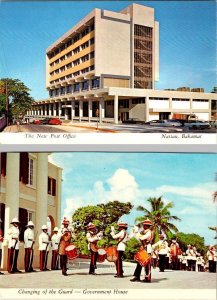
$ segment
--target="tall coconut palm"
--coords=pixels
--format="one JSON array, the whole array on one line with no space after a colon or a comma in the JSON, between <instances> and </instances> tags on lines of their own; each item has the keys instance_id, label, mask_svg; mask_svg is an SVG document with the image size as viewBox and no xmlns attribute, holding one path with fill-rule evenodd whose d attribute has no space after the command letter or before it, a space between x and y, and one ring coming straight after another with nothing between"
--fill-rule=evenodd
<instances>
[{"instance_id":1,"label":"tall coconut palm","mask_svg":"<svg viewBox=\"0 0 217 300\"><path fill-rule=\"evenodd\" d=\"M162 201L162 196L158 198L148 198L147 201L150 205L151 207L151 211L146 208L142 206L138 206L136 210L144 212L144 216L136 218L137 221L142 221L146 218L148 218L152 221L153 225L153 229L155 234L155 236L154 240L157 241L159 238L159 234L160 232L164 232L167 236L171 238L174 233L178 232L178 228L171 222L175 221L179 221L181 220L177 216L171 215L169 210L174 207L174 206L173 202L169 202L169 203L165 205L166 204Z\"/></svg>"}]
</instances>

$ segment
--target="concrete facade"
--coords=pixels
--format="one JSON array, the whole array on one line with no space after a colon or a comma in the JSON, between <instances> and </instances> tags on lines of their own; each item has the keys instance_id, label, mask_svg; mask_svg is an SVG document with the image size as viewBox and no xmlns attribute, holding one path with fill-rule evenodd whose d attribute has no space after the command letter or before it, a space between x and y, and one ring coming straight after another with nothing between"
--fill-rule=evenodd
<instances>
[{"instance_id":1,"label":"concrete facade","mask_svg":"<svg viewBox=\"0 0 217 300\"><path fill-rule=\"evenodd\" d=\"M154 119L165 119L172 118L178 114L195 114L199 119L210 120L216 118L216 110L212 112L212 107L216 107L217 94L203 93L203 89L195 89L181 88L176 91L167 90L155 90L155 81L159 79L159 24L155 19L155 12L153 8L137 4L133 4L118 12L95 9L47 49L46 54L46 87L51 98L35 102L26 119L30 116L39 117L58 117L65 120L111 122L116 124L129 118L138 118L143 121L148 121Z\"/></svg>"}]
</instances>

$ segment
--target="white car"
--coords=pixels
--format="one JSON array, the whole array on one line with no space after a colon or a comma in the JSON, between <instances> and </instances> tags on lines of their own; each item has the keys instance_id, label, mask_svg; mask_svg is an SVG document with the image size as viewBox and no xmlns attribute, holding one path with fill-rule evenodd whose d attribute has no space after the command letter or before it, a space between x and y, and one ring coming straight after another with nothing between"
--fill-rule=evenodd
<instances>
[{"instance_id":1,"label":"white car","mask_svg":"<svg viewBox=\"0 0 217 300\"><path fill-rule=\"evenodd\" d=\"M146 124L155 126L170 127L180 127L182 126L181 122L173 120L154 120L152 121L146 122Z\"/></svg>"},{"instance_id":2,"label":"white car","mask_svg":"<svg viewBox=\"0 0 217 300\"><path fill-rule=\"evenodd\" d=\"M209 122L200 120L193 120L195 121L190 121L184 124L185 127L189 129L207 129L211 128L211 124L210 126Z\"/></svg>"}]
</instances>

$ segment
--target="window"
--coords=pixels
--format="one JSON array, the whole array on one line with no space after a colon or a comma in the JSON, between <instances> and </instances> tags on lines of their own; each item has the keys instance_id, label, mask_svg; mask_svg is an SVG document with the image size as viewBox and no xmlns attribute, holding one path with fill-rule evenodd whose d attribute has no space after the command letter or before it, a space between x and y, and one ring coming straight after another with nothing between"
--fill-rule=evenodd
<instances>
[{"instance_id":1,"label":"window","mask_svg":"<svg viewBox=\"0 0 217 300\"><path fill-rule=\"evenodd\" d=\"M82 63L89 60L89 55L88 54L82 57L81 58Z\"/></svg>"},{"instance_id":2,"label":"window","mask_svg":"<svg viewBox=\"0 0 217 300\"><path fill-rule=\"evenodd\" d=\"M90 53L90 59L94 58L94 51Z\"/></svg>"},{"instance_id":3,"label":"window","mask_svg":"<svg viewBox=\"0 0 217 300\"><path fill-rule=\"evenodd\" d=\"M28 184L29 182L29 156L27 152L21 152L20 155L20 165L19 180L24 184Z\"/></svg>"},{"instance_id":4,"label":"window","mask_svg":"<svg viewBox=\"0 0 217 300\"><path fill-rule=\"evenodd\" d=\"M75 66L79 65L80 61L81 60L77 59L73 62L74 66Z\"/></svg>"},{"instance_id":5,"label":"window","mask_svg":"<svg viewBox=\"0 0 217 300\"><path fill-rule=\"evenodd\" d=\"M81 45L82 50L83 50L89 46L89 41L86 42Z\"/></svg>"},{"instance_id":6,"label":"window","mask_svg":"<svg viewBox=\"0 0 217 300\"><path fill-rule=\"evenodd\" d=\"M83 37L88 34L89 31L87 27L81 34L82 38Z\"/></svg>"},{"instance_id":7,"label":"window","mask_svg":"<svg viewBox=\"0 0 217 300\"><path fill-rule=\"evenodd\" d=\"M100 84L100 82L99 78L96 78L92 80L92 88L94 89L99 88Z\"/></svg>"},{"instance_id":8,"label":"window","mask_svg":"<svg viewBox=\"0 0 217 300\"><path fill-rule=\"evenodd\" d=\"M61 95L65 94L65 87L62 87L61 90L60 94L61 92Z\"/></svg>"},{"instance_id":9,"label":"window","mask_svg":"<svg viewBox=\"0 0 217 300\"><path fill-rule=\"evenodd\" d=\"M79 52L80 52L80 47L79 46L73 50L74 55L75 54Z\"/></svg>"},{"instance_id":10,"label":"window","mask_svg":"<svg viewBox=\"0 0 217 300\"><path fill-rule=\"evenodd\" d=\"M79 34L78 34L74 37L73 41L74 39L74 43L78 41L79 39Z\"/></svg>"},{"instance_id":11,"label":"window","mask_svg":"<svg viewBox=\"0 0 217 300\"><path fill-rule=\"evenodd\" d=\"M29 158L29 168L28 183L29 185L33 185L33 181L34 167L34 160L31 158Z\"/></svg>"},{"instance_id":12,"label":"window","mask_svg":"<svg viewBox=\"0 0 217 300\"><path fill-rule=\"evenodd\" d=\"M85 68L81 70L82 75L83 74L89 72L89 68Z\"/></svg>"},{"instance_id":13,"label":"window","mask_svg":"<svg viewBox=\"0 0 217 300\"><path fill-rule=\"evenodd\" d=\"M74 90L75 92L79 92L80 88L80 84L78 83L77 82L74 86Z\"/></svg>"},{"instance_id":14,"label":"window","mask_svg":"<svg viewBox=\"0 0 217 300\"><path fill-rule=\"evenodd\" d=\"M129 108L129 100L120 100L119 103L119 107L125 108Z\"/></svg>"},{"instance_id":15,"label":"window","mask_svg":"<svg viewBox=\"0 0 217 300\"><path fill-rule=\"evenodd\" d=\"M80 75L80 71L77 71L73 73L74 78L75 77L79 75Z\"/></svg>"},{"instance_id":16,"label":"window","mask_svg":"<svg viewBox=\"0 0 217 300\"><path fill-rule=\"evenodd\" d=\"M72 63L70 63L66 65L67 70L68 69L72 67Z\"/></svg>"},{"instance_id":17,"label":"window","mask_svg":"<svg viewBox=\"0 0 217 300\"><path fill-rule=\"evenodd\" d=\"M94 38L91 38L90 41L90 45L94 44Z\"/></svg>"},{"instance_id":18,"label":"window","mask_svg":"<svg viewBox=\"0 0 217 300\"><path fill-rule=\"evenodd\" d=\"M89 86L89 82L88 81L84 81L82 84L82 90L88 90Z\"/></svg>"},{"instance_id":19,"label":"window","mask_svg":"<svg viewBox=\"0 0 217 300\"><path fill-rule=\"evenodd\" d=\"M48 178L48 194L54 196L56 196L56 179L49 177Z\"/></svg>"},{"instance_id":20,"label":"window","mask_svg":"<svg viewBox=\"0 0 217 300\"><path fill-rule=\"evenodd\" d=\"M66 56L68 58L72 56L72 51L71 51L67 53Z\"/></svg>"},{"instance_id":21,"label":"window","mask_svg":"<svg viewBox=\"0 0 217 300\"><path fill-rule=\"evenodd\" d=\"M145 98L139 98L135 99L132 99L132 104L140 104L145 103Z\"/></svg>"},{"instance_id":22,"label":"window","mask_svg":"<svg viewBox=\"0 0 217 300\"><path fill-rule=\"evenodd\" d=\"M68 85L70 86L67 86L67 93L72 93L72 85Z\"/></svg>"}]
</instances>

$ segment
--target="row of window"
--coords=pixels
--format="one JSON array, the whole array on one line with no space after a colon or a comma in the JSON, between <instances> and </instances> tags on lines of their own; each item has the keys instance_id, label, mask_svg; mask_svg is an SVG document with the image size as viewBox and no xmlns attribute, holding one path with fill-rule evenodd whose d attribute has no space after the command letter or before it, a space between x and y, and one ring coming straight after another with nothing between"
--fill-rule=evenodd
<instances>
[{"instance_id":1,"label":"row of window","mask_svg":"<svg viewBox=\"0 0 217 300\"><path fill-rule=\"evenodd\" d=\"M48 54L49 59L53 58L55 56L67 48L72 45L85 36L89 33L94 30L94 24L90 24L92 25L88 25L84 30L77 34L72 38L67 41L67 42L62 44L59 48L52 52Z\"/></svg>"},{"instance_id":2,"label":"row of window","mask_svg":"<svg viewBox=\"0 0 217 300\"><path fill-rule=\"evenodd\" d=\"M91 45L94 44L94 38L93 38L89 40L72 50L67 53L59 58L59 59L56 60L50 64L50 67L52 67L56 65L57 65L63 61L85 49Z\"/></svg>"},{"instance_id":3,"label":"row of window","mask_svg":"<svg viewBox=\"0 0 217 300\"><path fill-rule=\"evenodd\" d=\"M65 87L57 88L49 91L50 98L51 97L53 97L61 95L69 94L83 90L95 89L100 87L100 82L99 78L97 78L90 80L86 80L80 83L77 83L69 85Z\"/></svg>"},{"instance_id":4,"label":"row of window","mask_svg":"<svg viewBox=\"0 0 217 300\"><path fill-rule=\"evenodd\" d=\"M150 27L139 25L135 24L134 27L134 35L142 37L144 37L148 38L148 37L152 38L152 33L153 29Z\"/></svg>"},{"instance_id":5,"label":"row of window","mask_svg":"<svg viewBox=\"0 0 217 300\"><path fill-rule=\"evenodd\" d=\"M69 80L72 78L79 76L79 75L87 73L94 70L95 66L93 65L89 66L91 67L87 67L83 69L67 75L65 76L63 76L55 80L50 81L50 84L53 84L58 83L62 81Z\"/></svg>"},{"instance_id":6,"label":"row of window","mask_svg":"<svg viewBox=\"0 0 217 300\"><path fill-rule=\"evenodd\" d=\"M82 57L75 60L71 62L66 65L61 67L50 73L50 76L55 76L53 75L58 74L65 71L66 70L76 66L89 60L93 58L94 58L94 51L92 51L92 52L83 56Z\"/></svg>"}]
</instances>

